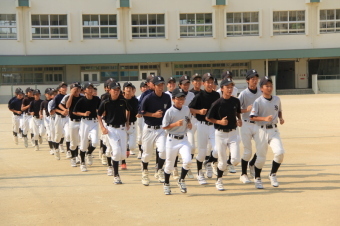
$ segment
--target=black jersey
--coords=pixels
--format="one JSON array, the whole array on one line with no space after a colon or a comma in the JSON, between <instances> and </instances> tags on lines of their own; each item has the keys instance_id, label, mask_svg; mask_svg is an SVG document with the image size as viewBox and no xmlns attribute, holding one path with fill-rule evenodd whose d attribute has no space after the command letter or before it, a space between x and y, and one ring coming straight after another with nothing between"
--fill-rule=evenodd
<instances>
[{"instance_id":1,"label":"black jersey","mask_svg":"<svg viewBox=\"0 0 340 226\"><path fill-rule=\"evenodd\" d=\"M104 119L107 125L116 126L125 125L125 124L127 120L126 115L126 111L130 111L132 109L131 108L126 99L120 97L116 100L111 100L111 98L107 99L101 103L101 104L98 110L98 115L101 116L105 112L106 112L105 119Z\"/></svg>"},{"instance_id":2,"label":"black jersey","mask_svg":"<svg viewBox=\"0 0 340 226\"><path fill-rule=\"evenodd\" d=\"M100 98L102 102L110 98L110 93L106 92L107 93L102 94Z\"/></svg>"},{"instance_id":3,"label":"black jersey","mask_svg":"<svg viewBox=\"0 0 340 226\"><path fill-rule=\"evenodd\" d=\"M240 103L239 99L231 96L229 99L220 98L211 105L211 107L208 112L206 117L210 119L211 118L218 120L220 120L225 117L227 116L228 124L224 126L218 124L214 124L214 128L217 129L235 129L237 126L237 121L236 119L237 113L241 113Z\"/></svg>"},{"instance_id":4,"label":"black jersey","mask_svg":"<svg viewBox=\"0 0 340 226\"><path fill-rule=\"evenodd\" d=\"M97 109L98 109L100 104L100 100L99 97L95 96L94 95L92 99L87 99L86 96L84 96L80 98L76 104L73 110L73 112L77 112L86 113L84 112L89 111L91 112L89 116L81 116L81 118L97 119Z\"/></svg>"},{"instance_id":5,"label":"black jersey","mask_svg":"<svg viewBox=\"0 0 340 226\"><path fill-rule=\"evenodd\" d=\"M52 99L47 100L47 99L43 101L42 102L40 106L40 110L45 111L45 115L48 117L50 115L48 111L48 105L49 103Z\"/></svg>"},{"instance_id":6,"label":"black jersey","mask_svg":"<svg viewBox=\"0 0 340 226\"><path fill-rule=\"evenodd\" d=\"M39 115L41 104L44 101L40 99L38 100L34 100L30 103L29 112L29 113L33 112L34 113L33 116L37 118L39 118L40 114Z\"/></svg>"},{"instance_id":7,"label":"black jersey","mask_svg":"<svg viewBox=\"0 0 340 226\"><path fill-rule=\"evenodd\" d=\"M129 122L135 122L137 119L136 114L137 116L138 110L138 99L135 97L130 98L132 99L126 99L127 103L129 104L131 108L130 111L130 115Z\"/></svg>"},{"instance_id":8,"label":"black jersey","mask_svg":"<svg viewBox=\"0 0 340 226\"><path fill-rule=\"evenodd\" d=\"M10 110L21 111L22 99L16 99L18 98L14 99L10 102L9 107ZM14 115L20 116L22 114L18 114L13 112Z\"/></svg>"},{"instance_id":9,"label":"black jersey","mask_svg":"<svg viewBox=\"0 0 340 226\"><path fill-rule=\"evenodd\" d=\"M17 98L16 96L12 97L8 102L8 107L10 110L10 106L11 102ZM20 111L21 111L21 110L20 109Z\"/></svg>"},{"instance_id":10,"label":"black jersey","mask_svg":"<svg viewBox=\"0 0 340 226\"><path fill-rule=\"evenodd\" d=\"M74 114L73 113L74 108L77 103L77 102L83 97L79 95L78 97L73 96L71 105L69 109L69 116L71 120L80 120L81 118L81 116L78 116ZM67 96L65 100L66 104L67 102L70 97L71 96Z\"/></svg>"},{"instance_id":11,"label":"black jersey","mask_svg":"<svg viewBox=\"0 0 340 226\"><path fill-rule=\"evenodd\" d=\"M29 105L30 105L30 104L34 99L34 97L29 97L25 96L22 101L22 105L25 107ZM24 113L28 113L28 108L23 112Z\"/></svg>"},{"instance_id":12,"label":"black jersey","mask_svg":"<svg viewBox=\"0 0 340 226\"><path fill-rule=\"evenodd\" d=\"M62 94L59 94L55 96L53 105L51 109L53 110L56 109L61 110L59 107L59 105L61 101L64 97L66 95ZM62 117L66 117L65 116L57 112L56 113L57 115L61 115Z\"/></svg>"},{"instance_id":13,"label":"black jersey","mask_svg":"<svg viewBox=\"0 0 340 226\"><path fill-rule=\"evenodd\" d=\"M209 110L213 102L214 102L220 98L220 95L215 91L210 92L210 93L204 90L203 90L197 94L189 105L189 108L197 109L198 110L205 109ZM205 119L205 115L196 114L196 116L197 120L202 121L206 121Z\"/></svg>"},{"instance_id":14,"label":"black jersey","mask_svg":"<svg viewBox=\"0 0 340 226\"><path fill-rule=\"evenodd\" d=\"M194 95L196 95L202 91L203 90L200 90L198 91L193 88L190 90L189 91L194 93Z\"/></svg>"}]
</instances>

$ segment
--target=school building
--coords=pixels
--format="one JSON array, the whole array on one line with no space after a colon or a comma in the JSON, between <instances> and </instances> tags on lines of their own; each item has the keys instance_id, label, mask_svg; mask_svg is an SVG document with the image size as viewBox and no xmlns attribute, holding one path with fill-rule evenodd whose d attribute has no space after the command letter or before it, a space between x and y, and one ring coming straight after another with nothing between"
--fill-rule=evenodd
<instances>
[{"instance_id":1,"label":"school building","mask_svg":"<svg viewBox=\"0 0 340 226\"><path fill-rule=\"evenodd\" d=\"M17 86L24 89L29 86L43 90L48 87L55 87L59 82L92 81L99 84L110 78L114 78L121 82L132 81L137 85L151 73L165 77L210 73L219 78L224 70L229 70L233 72L235 82L240 90L246 88L245 73L248 69L256 69L261 76L274 76L277 93L295 93L340 92L340 0L95 0L0 0L0 103L6 103ZM100 85L98 91L104 90Z\"/></svg>"}]
</instances>

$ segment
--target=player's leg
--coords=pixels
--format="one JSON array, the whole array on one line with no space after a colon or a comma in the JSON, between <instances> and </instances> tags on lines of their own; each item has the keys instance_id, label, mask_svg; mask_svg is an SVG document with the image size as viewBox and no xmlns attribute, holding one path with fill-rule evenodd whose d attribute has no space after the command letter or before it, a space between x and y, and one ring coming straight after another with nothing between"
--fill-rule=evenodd
<instances>
[{"instance_id":1,"label":"player's leg","mask_svg":"<svg viewBox=\"0 0 340 226\"><path fill-rule=\"evenodd\" d=\"M160 129L156 130L156 136L155 143L159 156L157 164L157 168L158 178L159 182L164 183L164 172L163 167L165 162L166 156L166 147L165 149L166 143L166 134L164 130L163 129Z\"/></svg>"},{"instance_id":2,"label":"player's leg","mask_svg":"<svg viewBox=\"0 0 340 226\"><path fill-rule=\"evenodd\" d=\"M227 162L228 158L227 151L227 144L228 134L221 131L215 130L215 146L218 156L217 178L215 185L216 189L220 191L222 191L224 190L222 178L224 173L227 169Z\"/></svg>"},{"instance_id":3,"label":"player's leg","mask_svg":"<svg viewBox=\"0 0 340 226\"><path fill-rule=\"evenodd\" d=\"M93 163L93 158L92 154L93 152L99 144L99 131L98 122L95 120L89 120L89 128L90 126L89 133L89 137L91 141L91 142L88 147L87 155L88 165L92 165Z\"/></svg>"},{"instance_id":4,"label":"player's leg","mask_svg":"<svg viewBox=\"0 0 340 226\"><path fill-rule=\"evenodd\" d=\"M80 168L82 172L86 172L87 170L85 161L85 157L87 149L89 144L88 143L90 128L90 121L85 119L82 119L80 123L80 127L79 131L80 137L79 147L80 151L80 161L81 165Z\"/></svg>"},{"instance_id":5,"label":"player's leg","mask_svg":"<svg viewBox=\"0 0 340 226\"><path fill-rule=\"evenodd\" d=\"M274 154L274 158L272 163L272 167L271 171L269 175L269 178L273 187L278 187L279 185L276 175L279 168L282 162L283 162L284 156L285 151L284 151L282 143L278 129L270 129L272 130L268 131L269 135L269 144Z\"/></svg>"},{"instance_id":6,"label":"player's leg","mask_svg":"<svg viewBox=\"0 0 340 226\"><path fill-rule=\"evenodd\" d=\"M252 129L255 124L252 124L247 122L243 122L243 124L241 128L240 129L240 135L243 145L244 149L243 154L241 161L241 167L242 171L240 177L240 181L242 181L244 183L248 183L250 182L247 172L248 165L252 155L252 144L251 142L253 135Z\"/></svg>"},{"instance_id":7,"label":"player's leg","mask_svg":"<svg viewBox=\"0 0 340 226\"><path fill-rule=\"evenodd\" d=\"M43 138L46 134L46 129L44 124L44 120L43 119L39 119L39 125L40 123L39 128L39 144L42 144L43 140Z\"/></svg>"},{"instance_id":8,"label":"player's leg","mask_svg":"<svg viewBox=\"0 0 340 226\"><path fill-rule=\"evenodd\" d=\"M205 123L198 122L197 125L197 142L198 152L196 157L197 163L197 179L200 185L201 184L202 185L207 183L205 180L202 168L203 166L203 161L205 160L207 149L207 145L209 136L209 132L208 125L203 124Z\"/></svg>"},{"instance_id":9,"label":"player's leg","mask_svg":"<svg viewBox=\"0 0 340 226\"><path fill-rule=\"evenodd\" d=\"M192 160L191 156L191 152L192 148L187 138L185 138L180 142L181 146L179 150L182 160L182 166L180 178L179 178L177 183L182 193L186 193L187 191L187 190L185 182L185 178L191 166Z\"/></svg>"},{"instance_id":10,"label":"player's leg","mask_svg":"<svg viewBox=\"0 0 340 226\"><path fill-rule=\"evenodd\" d=\"M256 145L256 155L257 157L254 165L255 175L255 187L259 189L263 189L263 186L261 178L261 172L266 160L266 156L268 148L268 136L266 127L262 128L258 127L259 128L257 133L256 133L254 137Z\"/></svg>"},{"instance_id":11,"label":"player's leg","mask_svg":"<svg viewBox=\"0 0 340 226\"><path fill-rule=\"evenodd\" d=\"M208 126L209 131L208 136L208 143L206 156L206 160L204 163L205 168L206 172L206 176L209 178L212 178L213 172L212 164L218 160L213 156L215 155L216 157L216 150L214 155L214 152L213 154L215 147L215 130L213 125L209 125L211 126Z\"/></svg>"},{"instance_id":12,"label":"player's leg","mask_svg":"<svg viewBox=\"0 0 340 226\"><path fill-rule=\"evenodd\" d=\"M24 112L22 126L22 131L24 142L25 147L27 148L28 146L28 139L27 135L29 130L29 116L25 113Z\"/></svg>"},{"instance_id":13,"label":"player's leg","mask_svg":"<svg viewBox=\"0 0 340 226\"><path fill-rule=\"evenodd\" d=\"M137 128L136 122L131 124L129 129L128 132L128 146L130 153L130 155L135 155L135 151L137 146L136 142Z\"/></svg>"},{"instance_id":14,"label":"player's leg","mask_svg":"<svg viewBox=\"0 0 340 226\"><path fill-rule=\"evenodd\" d=\"M141 118L137 118L137 142L139 150L139 153L137 157L139 159L141 159L142 153L143 152L142 148L142 144L143 130L144 124L144 120L141 116Z\"/></svg>"},{"instance_id":15,"label":"player's leg","mask_svg":"<svg viewBox=\"0 0 340 226\"><path fill-rule=\"evenodd\" d=\"M14 141L17 146L18 143L18 137L20 122L20 118L21 116L12 115L12 119L13 131L13 135Z\"/></svg>"},{"instance_id":16,"label":"player's leg","mask_svg":"<svg viewBox=\"0 0 340 226\"><path fill-rule=\"evenodd\" d=\"M32 129L34 135L33 138L35 146L33 147L35 147L35 151L38 151L39 149L39 143L38 145L39 137L39 130L40 122L41 120L34 117L32 119L32 127L33 131Z\"/></svg>"},{"instance_id":17,"label":"player's leg","mask_svg":"<svg viewBox=\"0 0 340 226\"><path fill-rule=\"evenodd\" d=\"M155 130L151 128L147 128L147 125L145 124L143 129L142 146L143 152L141 160L142 160L142 165L143 169L142 174L142 184L146 186L148 186L150 181L149 178L148 164L151 159L153 151L154 146L154 142L156 135Z\"/></svg>"},{"instance_id":18,"label":"player's leg","mask_svg":"<svg viewBox=\"0 0 340 226\"><path fill-rule=\"evenodd\" d=\"M66 158L71 159L72 157L72 155L70 149L70 134L69 125L70 121L68 115L64 120L64 136L66 143Z\"/></svg>"},{"instance_id":19,"label":"player's leg","mask_svg":"<svg viewBox=\"0 0 340 226\"><path fill-rule=\"evenodd\" d=\"M126 135L125 131L121 131L125 134L125 138L123 134L121 134L120 129L121 128L114 128L109 126L108 129L108 141L110 144L111 149L112 147L111 154L112 161L114 173L114 179L113 183L118 184L122 184L119 173L119 161L120 161L125 158L126 154L126 149L123 150L124 146L123 144L125 139L125 143L126 143Z\"/></svg>"},{"instance_id":20,"label":"player's leg","mask_svg":"<svg viewBox=\"0 0 340 226\"><path fill-rule=\"evenodd\" d=\"M165 154L166 152L166 158L164 170L164 182L163 186L164 194L169 195L171 194L170 183L170 175L174 168L174 163L175 163L178 152L179 147L178 145L179 141L168 136L166 138L166 149Z\"/></svg>"}]
</instances>

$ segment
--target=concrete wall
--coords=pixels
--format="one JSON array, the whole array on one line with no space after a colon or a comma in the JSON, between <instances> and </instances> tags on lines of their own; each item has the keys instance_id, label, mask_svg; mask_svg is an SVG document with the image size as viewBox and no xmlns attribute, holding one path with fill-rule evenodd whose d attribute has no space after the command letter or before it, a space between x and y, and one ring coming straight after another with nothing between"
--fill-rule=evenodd
<instances>
[{"instance_id":1,"label":"concrete wall","mask_svg":"<svg viewBox=\"0 0 340 226\"><path fill-rule=\"evenodd\" d=\"M340 80L318 80L318 87L320 92L331 93L333 92L338 93L340 92Z\"/></svg>"}]
</instances>

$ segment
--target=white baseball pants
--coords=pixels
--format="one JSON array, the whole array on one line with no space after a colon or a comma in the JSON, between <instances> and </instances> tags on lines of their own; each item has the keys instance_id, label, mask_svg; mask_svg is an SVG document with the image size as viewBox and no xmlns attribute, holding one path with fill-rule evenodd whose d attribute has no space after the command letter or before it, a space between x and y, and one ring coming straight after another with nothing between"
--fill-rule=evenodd
<instances>
[{"instance_id":1,"label":"white baseball pants","mask_svg":"<svg viewBox=\"0 0 340 226\"><path fill-rule=\"evenodd\" d=\"M208 149L208 142L210 142L211 146L211 147L215 147L215 135L214 126L212 125L207 125L203 123L199 122L197 124L197 139L198 153L196 157L197 160L201 162L203 162L208 152L210 156L210 153L211 149Z\"/></svg>"},{"instance_id":2,"label":"white baseball pants","mask_svg":"<svg viewBox=\"0 0 340 226\"><path fill-rule=\"evenodd\" d=\"M22 121L22 116L14 115L12 115L12 122L13 132L17 133L17 134L19 133L20 121L21 119Z\"/></svg>"},{"instance_id":3,"label":"white baseball pants","mask_svg":"<svg viewBox=\"0 0 340 226\"><path fill-rule=\"evenodd\" d=\"M241 138L244 148L244 150L242 159L249 162L252 156L252 145L251 140L255 138L255 135L258 131L258 127L255 123L251 123L248 121L244 121L243 119L242 126L241 128L240 126L240 134Z\"/></svg>"},{"instance_id":4,"label":"white baseball pants","mask_svg":"<svg viewBox=\"0 0 340 226\"><path fill-rule=\"evenodd\" d=\"M45 129L43 120L38 118L33 117L32 120L32 124L34 137L33 138L34 140L38 140L39 138L39 136L41 136L45 135Z\"/></svg>"},{"instance_id":5,"label":"white baseball pants","mask_svg":"<svg viewBox=\"0 0 340 226\"><path fill-rule=\"evenodd\" d=\"M144 120L142 116L141 118L137 118L137 141L138 145L142 145L142 138L143 134Z\"/></svg>"},{"instance_id":6,"label":"white baseball pants","mask_svg":"<svg viewBox=\"0 0 340 226\"><path fill-rule=\"evenodd\" d=\"M80 136L80 140L79 147L80 151L85 152L86 152L89 144L89 140L91 140L91 143L94 148L96 148L99 144L99 128L98 121L94 119L93 120L85 119L81 119L79 132Z\"/></svg>"},{"instance_id":7,"label":"white baseball pants","mask_svg":"<svg viewBox=\"0 0 340 226\"><path fill-rule=\"evenodd\" d=\"M80 142L80 122L74 121L73 122L70 118L68 125L69 132L70 136L70 150L76 150L76 149Z\"/></svg>"},{"instance_id":8,"label":"white baseball pants","mask_svg":"<svg viewBox=\"0 0 340 226\"><path fill-rule=\"evenodd\" d=\"M171 174L174 169L174 164L176 160L177 155L180 154L182 158L183 164L184 165L182 165L185 170L189 170L191 165L191 152L192 148L188 139L186 135L182 140L176 139L172 137L167 136L166 141L166 159L164 171L168 174Z\"/></svg>"},{"instance_id":9,"label":"white baseball pants","mask_svg":"<svg viewBox=\"0 0 340 226\"><path fill-rule=\"evenodd\" d=\"M195 142L195 136L197 129L197 123L198 123L197 119L193 116L191 117L192 129L187 131L188 140L191 145L191 154L195 154L196 145Z\"/></svg>"},{"instance_id":10,"label":"white baseball pants","mask_svg":"<svg viewBox=\"0 0 340 226\"><path fill-rule=\"evenodd\" d=\"M31 123L32 115L24 114L23 116L23 120L22 125L23 135L27 135L29 131L30 129L32 133L32 125Z\"/></svg>"},{"instance_id":11,"label":"white baseball pants","mask_svg":"<svg viewBox=\"0 0 340 226\"><path fill-rule=\"evenodd\" d=\"M130 151L134 151L136 148L136 136L137 130L136 126L137 128L136 121L135 123L131 123L131 125L130 126L128 131L127 129L127 138L128 146L130 150Z\"/></svg>"},{"instance_id":12,"label":"white baseball pants","mask_svg":"<svg viewBox=\"0 0 340 226\"><path fill-rule=\"evenodd\" d=\"M120 128L115 128L111 126L107 126L108 131L107 138L108 144L109 142L108 149L110 145L111 157L113 161L120 161L126 159L127 157L126 153L127 149L127 135L125 127L121 126Z\"/></svg>"},{"instance_id":13,"label":"white baseball pants","mask_svg":"<svg viewBox=\"0 0 340 226\"><path fill-rule=\"evenodd\" d=\"M164 130L162 128L158 129L148 128L148 124L144 124L142 141L142 145L143 151L142 160L144 163L148 163L151 159L155 146L156 146L159 153L159 158L164 159L166 158L165 148L166 138L166 134Z\"/></svg>"},{"instance_id":14,"label":"white baseball pants","mask_svg":"<svg viewBox=\"0 0 340 226\"><path fill-rule=\"evenodd\" d=\"M55 130L55 138L54 142L59 143L61 140L65 135L65 130L63 129L67 126L65 126L67 118L62 118L61 115L56 115L55 118L54 122Z\"/></svg>"}]
</instances>

